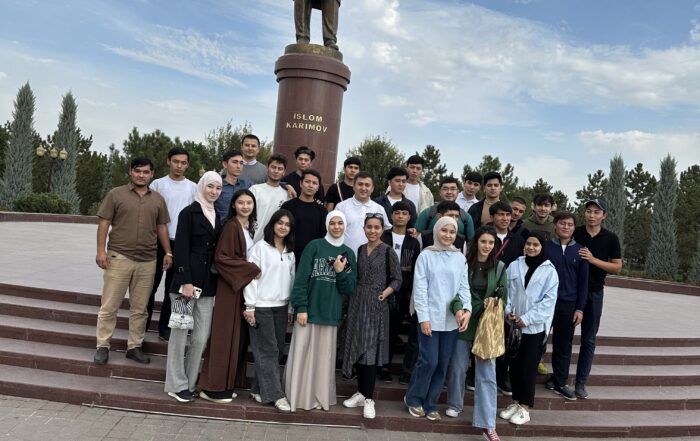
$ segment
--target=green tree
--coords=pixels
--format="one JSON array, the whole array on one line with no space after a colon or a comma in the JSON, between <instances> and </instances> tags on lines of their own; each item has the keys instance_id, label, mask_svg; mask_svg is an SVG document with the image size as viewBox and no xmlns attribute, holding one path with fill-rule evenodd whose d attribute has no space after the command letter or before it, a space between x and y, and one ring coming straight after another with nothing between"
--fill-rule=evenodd
<instances>
[{"instance_id":1,"label":"green tree","mask_svg":"<svg viewBox=\"0 0 700 441\"><path fill-rule=\"evenodd\" d=\"M700 235L699 235L696 242L696 249L692 264L689 270L688 277L689 282L695 285L700 286Z\"/></svg>"},{"instance_id":2,"label":"green tree","mask_svg":"<svg viewBox=\"0 0 700 441\"><path fill-rule=\"evenodd\" d=\"M62 158L54 163L51 175L50 190L71 205L71 214L78 214L80 210L80 198L77 191L76 184L76 169L78 148L77 145L77 129L76 125L77 109L77 105L71 92L69 92L63 97L62 104L62 109L59 118L58 128L54 136L56 147L61 153L65 150L66 154L65 159Z\"/></svg>"},{"instance_id":3,"label":"green tree","mask_svg":"<svg viewBox=\"0 0 700 441\"><path fill-rule=\"evenodd\" d=\"M475 171L483 175L488 172L492 171L496 171L500 173L503 180L503 198L508 199L517 194L519 179L514 174L514 167L509 163L503 166L499 158L489 155L485 155L482 159L481 163L476 166L472 166L467 163L463 168L462 181L464 181L468 172ZM478 197L483 199L483 191L480 191Z\"/></svg>"},{"instance_id":4,"label":"green tree","mask_svg":"<svg viewBox=\"0 0 700 441\"><path fill-rule=\"evenodd\" d=\"M405 157L391 141L382 136L376 135L369 135L359 145L348 151L347 157L356 156L362 161L362 170L371 173L375 181L374 191L372 197L377 197L383 193L387 186L386 176L390 168L402 166L405 162Z\"/></svg>"},{"instance_id":5,"label":"green tree","mask_svg":"<svg viewBox=\"0 0 700 441\"><path fill-rule=\"evenodd\" d=\"M431 191L435 200L438 200L440 182L447 174L447 168L445 164L441 163L441 155L439 149L432 145L427 145L423 152L421 153L416 152L425 162L423 169L422 181Z\"/></svg>"},{"instance_id":6,"label":"green tree","mask_svg":"<svg viewBox=\"0 0 700 441\"><path fill-rule=\"evenodd\" d=\"M598 169L595 173L587 175L588 183L580 190L576 190L576 213L579 224L583 224L584 220L585 206L585 202L592 199L600 198L607 193L607 180L603 171Z\"/></svg>"},{"instance_id":7,"label":"green tree","mask_svg":"<svg viewBox=\"0 0 700 441\"><path fill-rule=\"evenodd\" d=\"M10 127L10 137L5 159L5 170L2 183L2 192L0 192L0 206L11 209L17 199L28 196L32 191L32 163L36 147L33 143L34 137L33 120L35 108L35 97L28 82L19 89L14 106L13 121Z\"/></svg>"},{"instance_id":8,"label":"green tree","mask_svg":"<svg viewBox=\"0 0 700 441\"><path fill-rule=\"evenodd\" d=\"M649 250L646 262L645 272L650 278L669 280L674 280L678 269L678 259L676 247L676 240L674 216L677 201L678 183L676 171L676 161L668 154L661 162L660 169L660 175L654 202Z\"/></svg>"},{"instance_id":9,"label":"green tree","mask_svg":"<svg viewBox=\"0 0 700 441\"><path fill-rule=\"evenodd\" d=\"M0 192L2 189L2 177L5 170L5 157L7 150L9 142L10 136L10 124L8 120L4 126L0 126Z\"/></svg>"},{"instance_id":10,"label":"green tree","mask_svg":"<svg viewBox=\"0 0 700 441\"><path fill-rule=\"evenodd\" d=\"M102 185L108 170L108 158L105 154L92 151L79 152L77 163L77 186L80 199L80 214L90 214L91 207L100 202L103 196L102 189Z\"/></svg>"},{"instance_id":11,"label":"green tree","mask_svg":"<svg viewBox=\"0 0 700 441\"><path fill-rule=\"evenodd\" d=\"M653 200L656 189L656 178L650 173L643 169L643 163L639 163L627 173L626 178L627 213L625 219L624 257L630 265L644 266L650 238Z\"/></svg>"},{"instance_id":12,"label":"green tree","mask_svg":"<svg viewBox=\"0 0 700 441\"><path fill-rule=\"evenodd\" d=\"M235 127L232 124L231 119L223 126L217 127L209 132L205 137L204 149L196 149L205 170L222 170L221 159L224 153L229 150L239 150L244 136L248 134L254 133L252 125L247 121L242 124ZM265 165L272 153L272 144L264 140L260 140L260 151L257 160Z\"/></svg>"},{"instance_id":13,"label":"green tree","mask_svg":"<svg viewBox=\"0 0 700 441\"><path fill-rule=\"evenodd\" d=\"M618 237L621 244L624 244L626 205L626 175L624 161L620 155L615 155L610 162L610 171L605 199L608 204L608 216L606 220L606 228L615 233Z\"/></svg>"},{"instance_id":14,"label":"green tree","mask_svg":"<svg viewBox=\"0 0 700 441\"><path fill-rule=\"evenodd\" d=\"M677 243L682 245L678 248L678 254L680 269L683 274L687 274L692 266L693 258L696 254L697 238L700 234L700 165L693 165L680 174L678 197L678 201L675 212L675 218L677 237Z\"/></svg>"}]
</instances>

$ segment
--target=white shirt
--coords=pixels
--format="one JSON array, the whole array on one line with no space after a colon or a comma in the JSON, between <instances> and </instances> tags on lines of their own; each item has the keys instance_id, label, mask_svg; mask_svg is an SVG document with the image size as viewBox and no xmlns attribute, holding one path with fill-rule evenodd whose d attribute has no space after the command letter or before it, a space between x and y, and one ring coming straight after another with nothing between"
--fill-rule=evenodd
<instances>
[{"instance_id":1,"label":"white shirt","mask_svg":"<svg viewBox=\"0 0 700 441\"><path fill-rule=\"evenodd\" d=\"M460 207L460 208L466 212L468 212L469 208L473 205L479 201L476 197L471 198L473 199L467 200L465 197L463 192L460 192L457 198L456 202Z\"/></svg>"},{"instance_id":2,"label":"white shirt","mask_svg":"<svg viewBox=\"0 0 700 441\"><path fill-rule=\"evenodd\" d=\"M265 227L271 218L275 211L279 210L282 204L288 200L288 192L279 186L274 187L265 183L251 186L249 190L254 194L256 202L257 224L254 239L255 243L263 238Z\"/></svg>"},{"instance_id":3,"label":"white shirt","mask_svg":"<svg viewBox=\"0 0 700 441\"><path fill-rule=\"evenodd\" d=\"M392 232L392 234L393 248L400 262L401 256L401 249L406 235L402 235L398 234Z\"/></svg>"},{"instance_id":4,"label":"white shirt","mask_svg":"<svg viewBox=\"0 0 700 441\"><path fill-rule=\"evenodd\" d=\"M508 233L502 233L504 234L497 233L497 237L503 242L505 238L506 238Z\"/></svg>"},{"instance_id":5,"label":"white shirt","mask_svg":"<svg viewBox=\"0 0 700 441\"><path fill-rule=\"evenodd\" d=\"M391 205L392 206L397 202L401 201L402 200L401 198L397 199L393 199L391 196L387 195L387 198Z\"/></svg>"},{"instance_id":6,"label":"white shirt","mask_svg":"<svg viewBox=\"0 0 700 441\"><path fill-rule=\"evenodd\" d=\"M344 237L344 243L354 251L356 255L360 246L368 242L364 232L364 222L367 213L381 213L384 217L384 221L385 229L391 228L390 221L382 205L375 202L370 199L365 203L360 202L354 197L341 202L334 208L344 213L346 220L346 225Z\"/></svg>"},{"instance_id":7,"label":"white shirt","mask_svg":"<svg viewBox=\"0 0 700 441\"><path fill-rule=\"evenodd\" d=\"M256 264L261 270L262 276L258 279L253 279L244 289L244 297L246 306L265 307L277 307L286 305L290 299L295 273L295 257L293 251L286 251L282 254L274 247L263 240L256 243L248 254L248 261Z\"/></svg>"},{"instance_id":8,"label":"white shirt","mask_svg":"<svg viewBox=\"0 0 700 441\"><path fill-rule=\"evenodd\" d=\"M420 207L420 184L415 184L407 183L405 193L407 198L413 202L416 207Z\"/></svg>"},{"instance_id":9,"label":"white shirt","mask_svg":"<svg viewBox=\"0 0 700 441\"><path fill-rule=\"evenodd\" d=\"M148 186L150 190L158 192L165 200L169 215L170 221L167 226L169 238L174 241L177 229L178 217L181 210L194 202L197 189L197 184L187 179L179 180L174 180L168 175L155 180Z\"/></svg>"}]
</instances>

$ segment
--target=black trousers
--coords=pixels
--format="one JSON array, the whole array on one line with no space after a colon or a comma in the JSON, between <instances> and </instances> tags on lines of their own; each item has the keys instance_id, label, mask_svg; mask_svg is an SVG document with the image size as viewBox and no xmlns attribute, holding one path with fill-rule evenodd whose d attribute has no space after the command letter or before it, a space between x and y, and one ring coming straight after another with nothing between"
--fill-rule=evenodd
<instances>
[{"instance_id":1,"label":"black trousers","mask_svg":"<svg viewBox=\"0 0 700 441\"><path fill-rule=\"evenodd\" d=\"M553 337L552 341L553 345L552 356L553 378L555 387L564 387L567 383L572 353L572 343L575 327L573 321L573 316L575 312L575 302L563 301L557 301L555 308L552 325L553 331Z\"/></svg>"},{"instance_id":2,"label":"black trousers","mask_svg":"<svg viewBox=\"0 0 700 441\"><path fill-rule=\"evenodd\" d=\"M545 333L541 332L537 334L522 334L521 344L515 357L509 360L509 368L512 390L512 399L519 403L530 407L534 407L535 385L535 380L537 372L537 365L539 361L539 352Z\"/></svg>"},{"instance_id":3,"label":"black trousers","mask_svg":"<svg viewBox=\"0 0 700 441\"><path fill-rule=\"evenodd\" d=\"M390 371L393 358L400 338L399 336L402 326L404 317L408 314L408 303L404 300L406 296L402 293L393 293L392 296L396 296L397 307L393 308L390 308L389 319L389 362L387 366L382 367L382 370Z\"/></svg>"},{"instance_id":4,"label":"black trousers","mask_svg":"<svg viewBox=\"0 0 700 441\"><path fill-rule=\"evenodd\" d=\"M162 279L163 273L163 261L165 256L165 252L159 241L158 243L156 270L152 289L147 308L148 314L148 319L146 323L146 331L149 329L151 322L155 301L155 296ZM160 314L160 318L158 324L158 329L159 334L165 333L167 329L171 313L171 300L169 294L171 291L171 286L174 273L173 269L166 271L164 294L164 298ZM174 240L170 240L170 245L172 251L174 248Z\"/></svg>"},{"instance_id":5,"label":"black trousers","mask_svg":"<svg viewBox=\"0 0 700 441\"><path fill-rule=\"evenodd\" d=\"M417 314L410 315L410 322L407 342L405 348L402 369L402 373L406 375L411 375L418 358L419 353L418 334L418 329Z\"/></svg>"},{"instance_id":6,"label":"black trousers","mask_svg":"<svg viewBox=\"0 0 700 441\"><path fill-rule=\"evenodd\" d=\"M367 399L372 399L374 391L377 372L377 365L366 365L357 363L355 366L357 370L357 375L358 391Z\"/></svg>"}]
</instances>

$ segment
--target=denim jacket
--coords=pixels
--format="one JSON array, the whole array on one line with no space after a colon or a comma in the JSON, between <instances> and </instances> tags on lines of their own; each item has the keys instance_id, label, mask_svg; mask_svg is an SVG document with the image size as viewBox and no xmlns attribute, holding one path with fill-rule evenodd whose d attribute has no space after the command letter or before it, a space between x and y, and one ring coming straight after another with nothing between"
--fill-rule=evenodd
<instances>
[{"instance_id":1,"label":"denim jacket","mask_svg":"<svg viewBox=\"0 0 700 441\"><path fill-rule=\"evenodd\" d=\"M548 260L541 264L534 272L526 290L524 284L527 267L525 263L525 257L521 256L508 267L509 298L505 310L506 315L512 312L521 318L526 326L521 330L525 334L536 334L545 331L545 340L550 329L555 307L559 282L557 272L553 264Z\"/></svg>"}]
</instances>

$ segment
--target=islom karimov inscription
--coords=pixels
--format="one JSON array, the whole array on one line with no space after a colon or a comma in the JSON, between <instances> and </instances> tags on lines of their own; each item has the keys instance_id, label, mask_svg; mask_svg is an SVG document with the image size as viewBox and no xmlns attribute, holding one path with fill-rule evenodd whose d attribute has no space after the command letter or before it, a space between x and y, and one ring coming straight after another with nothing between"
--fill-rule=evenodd
<instances>
[{"instance_id":1,"label":"islom karimov inscription","mask_svg":"<svg viewBox=\"0 0 700 441\"><path fill-rule=\"evenodd\" d=\"M285 121L285 129L294 129L307 130L324 133L328 130L327 126L323 124L323 115L301 113L292 113L292 120Z\"/></svg>"}]
</instances>

